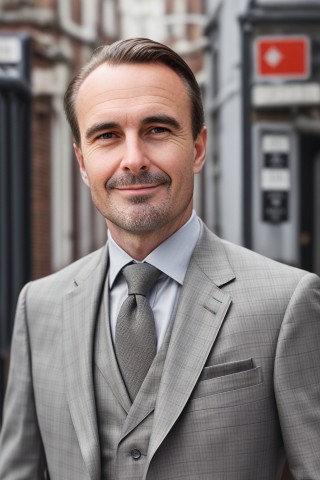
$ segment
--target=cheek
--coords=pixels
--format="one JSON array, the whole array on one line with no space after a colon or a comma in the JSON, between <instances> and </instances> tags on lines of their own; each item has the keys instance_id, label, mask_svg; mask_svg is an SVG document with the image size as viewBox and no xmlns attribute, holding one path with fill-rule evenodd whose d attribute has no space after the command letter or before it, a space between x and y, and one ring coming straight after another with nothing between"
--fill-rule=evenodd
<instances>
[{"instance_id":1,"label":"cheek","mask_svg":"<svg viewBox=\"0 0 320 480\"><path fill-rule=\"evenodd\" d=\"M161 148L156 149L150 157L153 161L154 165L163 170L172 178L175 178L175 180L182 180L182 177L188 176L193 174L193 159L192 150L185 145L182 145L172 142L171 143Z\"/></svg>"},{"instance_id":2,"label":"cheek","mask_svg":"<svg viewBox=\"0 0 320 480\"><path fill-rule=\"evenodd\" d=\"M108 179L112 177L115 172L117 168L110 156L103 155L100 151L98 155L97 152L88 152L85 158L85 165L87 174L91 184L97 184L101 183L105 184Z\"/></svg>"},{"instance_id":3,"label":"cheek","mask_svg":"<svg viewBox=\"0 0 320 480\"><path fill-rule=\"evenodd\" d=\"M172 186L173 190L178 197L183 197L190 194L193 190L194 186L194 176L192 167L188 164L189 165L181 165L181 167L173 172L169 172L172 180Z\"/></svg>"},{"instance_id":4,"label":"cheek","mask_svg":"<svg viewBox=\"0 0 320 480\"><path fill-rule=\"evenodd\" d=\"M171 170L172 174L178 181L183 182L187 182L191 179L193 179L193 169L194 171L193 159L190 154L190 151L185 154L175 158L171 165Z\"/></svg>"}]
</instances>

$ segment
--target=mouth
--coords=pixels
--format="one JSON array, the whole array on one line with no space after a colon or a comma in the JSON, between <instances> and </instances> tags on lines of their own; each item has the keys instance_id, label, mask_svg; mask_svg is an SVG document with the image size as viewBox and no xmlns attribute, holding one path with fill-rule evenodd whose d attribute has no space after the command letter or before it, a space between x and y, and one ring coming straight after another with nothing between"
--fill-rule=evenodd
<instances>
[{"instance_id":1,"label":"mouth","mask_svg":"<svg viewBox=\"0 0 320 480\"><path fill-rule=\"evenodd\" d=\"M114 177L108 180L106 184L106 189L110 191L116 191L122 194L127 195L139 196L150 195L165 186L170 186L171 180L169 176L163 172L154 174L152 174L149 172L145 172L137 176L130 174L123 175L118 177Z\"/></svg>"},{"instance_id":2,"label":"mouth","mask_svg":"<svg viewBox=\"0 0 320 480\"><path fill-rule=\"evenodd\" d=\"M149 194L153 191L157 189L159 187L163 185L164 184L159 183L158 184L144 185L146 184L138 185L131 185L115 187L112 189L115 190L120 191L125 193L126 192L133 194L137 193L137 194L141 195L142 194Z\"/></svg>"}]
</instances>

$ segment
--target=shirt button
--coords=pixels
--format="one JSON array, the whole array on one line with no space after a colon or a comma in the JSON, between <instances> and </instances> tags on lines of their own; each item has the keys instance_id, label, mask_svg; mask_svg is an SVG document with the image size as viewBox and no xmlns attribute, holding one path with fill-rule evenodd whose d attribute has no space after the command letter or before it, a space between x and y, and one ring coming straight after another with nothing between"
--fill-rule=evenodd
<instances>
[{"instance_id":1,"label":"shirt button","mask_svg":"<svg viewBox=\"0 0 320 480\"><path fill-rule=\"evenodd\" d=\"M141 455L142 455L140 451L137 449L132 449L134 450L130 450L132 451L130 452L133 459L136 460L140 459Z\"/></svg>"}]
</instances>

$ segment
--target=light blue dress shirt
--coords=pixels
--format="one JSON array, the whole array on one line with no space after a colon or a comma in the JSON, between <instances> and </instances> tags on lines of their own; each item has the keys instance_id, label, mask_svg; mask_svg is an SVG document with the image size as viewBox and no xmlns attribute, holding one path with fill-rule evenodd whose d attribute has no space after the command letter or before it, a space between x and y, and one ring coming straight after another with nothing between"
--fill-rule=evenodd
<instances>
[{"instance_id":1,"label":"light blue dress shirt","mask_svg":"<svg viewBox=\"0 0 320 480\"><path fill-rule=\"evenodd\" d=\"M162 343L173 312L177 304L186 273L192 253L199 237L200 229L200 225L195 210L186 224L184 225L149 254L143 261L147 262L159 269L162 273L154 288L148 293L148 299L154 314L157 339L157 348L159 349ZM114 341L117 317L121 306L128 294L127 283L120 271L126 265L135 260L116 244L108 231L110 264L109 277L109 316L112 336Z\"/></svg>"}]
</instances>

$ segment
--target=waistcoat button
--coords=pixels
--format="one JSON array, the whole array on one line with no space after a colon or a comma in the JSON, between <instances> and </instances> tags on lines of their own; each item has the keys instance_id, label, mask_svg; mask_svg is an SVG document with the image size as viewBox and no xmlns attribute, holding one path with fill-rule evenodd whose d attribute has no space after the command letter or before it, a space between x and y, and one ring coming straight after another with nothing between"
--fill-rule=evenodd
<instances>
[{"instance_id":1,"label":"waistcoat button","mask_svg":"<svg viewBox=\"0 0 320 480\"><path fill-rule=\"evenodd\" d=\"M137 449L132 449L134 450L130 450L132 451L130 452L133 459L136 460L140 459L141 455L141 452Z\"/></svg>"}]
</instances>

